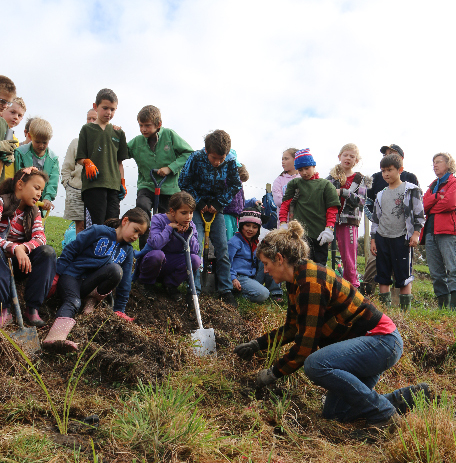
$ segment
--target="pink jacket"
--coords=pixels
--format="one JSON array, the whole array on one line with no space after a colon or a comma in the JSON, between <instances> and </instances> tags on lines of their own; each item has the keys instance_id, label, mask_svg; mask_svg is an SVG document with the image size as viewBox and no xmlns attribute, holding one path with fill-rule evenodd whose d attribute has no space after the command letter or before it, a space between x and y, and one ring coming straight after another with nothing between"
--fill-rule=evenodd
<instances>
[{"instance_id":1,"label":"pink jacket","mask_svg":"<svg viewBox=\"0 0 456 463\"><path fill-rule=\"evenodd\" d=\"M280 175L275 179L273 183L272 188L273 199L278 211L279 211L282 203L282 198L285 193L286 187L289 182L290 181L295 178L300 178L298 173L292 176L287 173L283 173L285 174Z\"/></svg>"}]
</instances>

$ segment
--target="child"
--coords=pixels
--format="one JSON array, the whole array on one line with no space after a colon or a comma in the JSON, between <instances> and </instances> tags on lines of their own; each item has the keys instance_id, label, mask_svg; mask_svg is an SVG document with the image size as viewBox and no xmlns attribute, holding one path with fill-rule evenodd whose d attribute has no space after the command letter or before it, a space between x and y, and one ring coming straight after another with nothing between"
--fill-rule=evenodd
<instances>
[{"instance_id":1,"label":"child","mask_svg":"<svg viewBox=\"0 0 456 463\"><path fill-rule=\"evenodd\" d=\"M61 182L66 191L65 207L63 219L75 221L75 230L77 234L84 229L84 204L81 197L82 182L81 177L82 169L82 165L76 162L78 142L78 138L74 138L69 146L61 169ZM95 122L98 116L96 111L92 108L87 113L87 124Z\"/></svg>"},{"instance_id":2,"label":"child","mask_svg":"<svg viewBox=\"0 0 456 463\"><path fill-rule=\"evenodd\" d=\"M52 128L49 122L40 118L35 118L30 126L30 135L32 139L32 143L18 147L15 152L15 169L18 170L25 167L35 167L39 170L47 173L49 178L42 195L42 200L44 204L41 209L48 210L55 208L52 201L54 201L57 193L59 178L59 161L57 155L48 148L49 142L53 134Z\"/></svg>"},{"instance_id":3,"label":"child","mask_svg":"<svg viewBox=\"0 0 456 463\"><path fill-rule=\"evenodd\" d=\"M53 349L62 352L77 351L77 344L66 339L75 324L74 316L82 309L83 313L91 313L98 302L102 300L116 288L116 296L113 310L115 314L127 321L134 321L125 314L125 308L128 301L131 288L131 273L133 261L133 249L132 244L138 237L146 232L149 225L148 216L139 208L134 208L126 212L121 219L112 219L107 221L105 225L94 225L78 234L75 240L65 246L57 262L57 273L53 283L63 302L56 314L56 319L43 343L43 348Z\"/></svg>"},{"instance_id":4,"label":"child","mask_svg":"<svg viewBox=\"0 0 456 463\"><path fill-rule=\"evenodd\" d=\"M216 214L210 230L210 239L215 248L217 285L221 300L237 307L237 302L233 296L226 236L225 220L222 211L231 201L242 185L234 158L226 159L231 147L231 138L224 130L216 130L205 137L205 148L192 154L185 165L179 178L179 187L192 195L196 202L196 209L199 213L194 216L194 221L198 234L199 244L201 253L203 248L204 226L200 213ZM195 285L198 294L201 290L200 272L196 272Z\"/></svg>"},{"instance_id":5,"label":"child","mask_svg":"<svg viewBox=\"0 0 456 463\"><path fill-rule=\"evenodd\" d=\"M122 161L128 158L128 151L125 134L122 130L115 130L109 122L113 117L117 108L118 102L116 94L111 89L103 89L98 92L93 108L97 111L97 120L93 123L89 123L83 126L80 132L76 160L84 166L81 176L82 182L82 199L91 216L92 223L102 225L108 218L118 218L120 213L120 202L127 194L125 183Z\"/></svg>"},{"instance_id":6,"label":"child","mask_svg":"<svg viewBox=\"0 0 456 463\"><path fill-rule=\"evenodd\" d=\"M326 265L328 254L328 244L332 242L334 236L333 231L337 213L340 203L336 189L328 180L319 178L319 174L315 170L316 163L308 148L296 152L295 156L294 165L301 178L292 179L288 184L279 213L279 219L282 227L286 227L291 201L295 200L294 218L304 225L308 234L307 239L311 249L309 258L319 264Z\"/></svg>"},{"instance_id":7,"label":"child","mask_svg":"<svg viewBox=\"0 0 456 463\"><path fill-rule=\"evenodd\" d=\"M8 140L4 140L8 129L8 123L0 116L0 174L2 173L3 167L11 165L14 161L14 150L16 146L14 139ZM16 96L16 88L14 83L7 76L0 75L0 114L13 104L13 100Z\"/></svg>"},{"instance_id":8,"label":"child","mask_svg":"<svg viewBox=\"0 0 456 463\"><path fill-rule=\"evenodd\" d=\"M228 241L228 250L231 267L231 278L234 289L240 291L248 299L252 302L261 303L265 301L269 296L281 299L282 293L280 286L271 279L267 287L263 286L265 278L263 266L260 267L256 255L256 248L258 244L258 239L262 222L260 212L253 208L246 208L241 212L239 220L239 231Z\"/></svg>"},{"instance_id":9,"label":"child","mask_svg":"<svg viewBox=\"0 0 456 463\"><path fill-rule=\"evenodd\" d=\"M199 268L200 264L198 236L195 225L192 221L193 213L196 207L195 200L186 192L182 191L172 195L169 201L169 211L164 214L157 214L152 217L150 230L146 245L141 252L135 252L136 264L139 269L139 283L143 285L145 295L151 300L155 299L153 286L157 280L162 281L166 289L168 295L175 303L180 299L177 287L187 279L187 268L183 249L182 242L172 235L174 230L183 235L187 239L192 228L193 235L190 241L190 248L193 273Z\"/></svg>"},{"instance_id":10,"label":"child","mask_svg":"<svg viewBox=\"0 0 456 463\"><path fill-rule=\"evenodd\" d=\"M341 203L336 220L336 237L342 260L344 272L344 278L357 288L361 285L358 279L357 266L358 230L361 219L367 191L367 188L371 186L371 179L362 175L360 172L354 172L353 168L357 165L360 160L359 149L355 144L351 143L343 146L340 151L338 157L340 162L332 169L328 178L336 188Z\"/></svg>"},{"instance_id":11,"label":"child","mask_svg":"<svg viewBox=\"0 0 456 463\"><path fill-rule=\"evenodd\" d=\"M411 284L413 280L412 271L413 248L417 246L421 230L425 223L421 189L416 184L401 181L400 175L403 170L402 158L397 154L384 156L380 163L383 179L388 183L388 187L378 193L374 204L373 221L371 232L371 252L376 258L377 275L375 281L379 283L380 289L380 300L387 306L391 306L391 293L388 288L392 284L391 273L394 272L395 286L400 289L400 305L402 310L407 311L411 306Z\"/></svg>"},{"instance_id":12,"label":"child","mask_svg":"<svg viewBox=\"0 0 456 463\"><path fill-rule=\"evenodd\" d=\"M14 272L17 277L23 278L28 277L25 288L25 298L26 308L24 314L25 319L30 325L40 327L46 324L39 316L38 311L50 289L56 268L56 257L54 249L46 244L46 239L40 213L35 204L40 198L48 179L47 174L33 167L29 167L18 171L12 179L5 180L0 186L0 241L0 246L3 252L0 251L0 300L2 304L0 326L10 323L12 319L10 312L10 282L11 274L6 257L12 258Z\"/></svg>"},{"instance_id":13,"label":"child","mask_svg":"<svg viewBox=\"0 0 456 463\"><path fill-rule=\"evenodd\" d=\"M34 119L34 117L31 117L27 118L24 128L24 132L25 140L18 145L21 146L27 144L31 142L31 139L29 131L30 126Z\"/></svg>"},{"instance_id":14,"label":"child","mask_svg":"<svg viewBox=\"0 0 456 463\"><path fill-rule=\"evenodd\" d=\"M298 173L294 167L294 163L295 155L298 150L294 148L289 148L283 152L282 157L282 164L283 172L274 180L272 188L273 199L278 211L280 209L282 202L283 196L285 193L287 185L291 180L300 177ZM280 226L280 220L278 220L279 224Z\"/></svg>"}]
</instances>

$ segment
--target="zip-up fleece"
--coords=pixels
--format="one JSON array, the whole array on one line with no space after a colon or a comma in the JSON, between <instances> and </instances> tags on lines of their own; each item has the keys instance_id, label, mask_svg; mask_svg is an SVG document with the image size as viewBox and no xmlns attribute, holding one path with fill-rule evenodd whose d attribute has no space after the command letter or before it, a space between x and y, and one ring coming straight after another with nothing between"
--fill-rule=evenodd
<instances>
[{"instance_id":1,"label":"zip-up fleece","mask_svg":"<svg viewBox=\"0 0 456 463\"><path fill-rule=\"evenodd\" d=\"M205 149L193 152L184 166L179 178L178 184L180 189L186 191L193 196L197 204L197 210L201 210L206 205L211 205L219 212L230 203L242 186L235 159L227 157L224 162L217 167L213 167L210 163Z\"/></svg>"},{"instance_id":2,"label":"zip-up fleece","mask_svg":"<svg viewBox=\"0 0 456 463\"><path fill-rule=\"evenodd\" d=\"M407 234L404 239L409 240L415 231L421 232L425 222L422 195L421 189L413 183L405 182L404 205L404 210ZM383 193L387 188L385 188L378 193L374 205L372 220L371 238L374 238L379 226L382 214L381 201Z\"/></svg>"},{"instance_id":3,"label":"zip-up fleece","mask_svg":"<svg viewBox=\"0 0 456 463\"><path fill-rule=\"evenodd\" d=\"M231 267L230 271L231 273L231 280L236 279L238 275L244 275L252 278L255 276L257 269L257 263L256 252L257 242L249 242L244 238L240 232L236 232L234 236L228 241L228 251Z\"/></svg>"}]
</instances>

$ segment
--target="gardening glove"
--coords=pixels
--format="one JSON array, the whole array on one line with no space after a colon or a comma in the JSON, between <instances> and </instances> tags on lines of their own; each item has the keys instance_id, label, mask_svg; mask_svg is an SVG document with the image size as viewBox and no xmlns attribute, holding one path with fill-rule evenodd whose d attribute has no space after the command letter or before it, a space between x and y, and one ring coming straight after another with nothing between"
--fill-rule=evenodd
<instances>
[{"instance_id":1,"label":"gardening glove","mask_svg":"<svg viewBox=\"0 0 456 463\"><path fill-rule=\"evenodd\" d=\"M4 165L8 166L12 164L14 162L15 158L14 154L12 154L0 153L0 161L3 162Z\"/></svg>"},{"instance_id":2,"label":"gardening glove","mask_svg":"<svg viewBox=\"0 0 456 463\"><path fill-rule=\"evenodd\" d=\"M16 143L18 143L14 140L2 140L4 141L0 141L0 152L7 153L5 154L11 155L13 154L15 149L16 149Z\"/></svg>"},{"instance_id":3,"label":"gardening glove","mask_svg":"<svg viewBox=\"0 0 456 463\"><path fill-rule=\"evenodd\" d=\"M89 159L84 159L83 163L84 165L85 170L87 179L91 181L96 179L99 173L98 169L93 162Z\"/></svg>"},{"instance_id":4,"label":"gardening glove","mask_svg":"<svg viewBox=\"0 0 456 463\"><path fill-rule=\"evenodd\" d=\"M321 232L317 239L319 241L319 245L322 246L325 244L330 243L333 241L334 237L334 233L332 229L328 227L326 227L324 231Z\"/></svg>"},{"instance_id":5,"label":"gardening glove","mask_svg":"<svg viewBox=\"0 0 456 463\"><path fill-rule=\"evenodd\" d=\"M274 375L272 371L272 367L269 369L265 369L260 371L257 376L255 383L255 388L260 388L271 384L275 382L278 378Z\"/></svg>"},{"instance_id":6,"label":"gardening glove","mask_svg":"<svg viewBox=\"0 0 456 463\"><path fill-rule=\"evenodd\" d=\"M47 298L51 297L56 291L57 286L59 278L59 276L60 275L56 274L53 280L51 287L47 296Z\"/></svg>"},{"instance_id":7,"label":"gardening glove","mask_svg":"<svg viewBox=\"0 0 456 463\"><path fill-rule=\"evenodd\" d=\"M252 357L254 353L258 352L260 349L259 342L258 344L257 340L252 340L252 341L238 345L234 350L234 354L235 352L241 359L246 360L251 360Z\"/></svg>"},{"instance_id":8,"label":"gardening glove","mask_svg":"<svg viewBox=\"0 0 456 463\"><path fill-rule=\"evenodd\" d=\"M121 181L120 190L118 194L119 199L122 200L126 197L127 193L127 191L125 183L125 178L121 178Z\"/></svg>"}]
</instances>

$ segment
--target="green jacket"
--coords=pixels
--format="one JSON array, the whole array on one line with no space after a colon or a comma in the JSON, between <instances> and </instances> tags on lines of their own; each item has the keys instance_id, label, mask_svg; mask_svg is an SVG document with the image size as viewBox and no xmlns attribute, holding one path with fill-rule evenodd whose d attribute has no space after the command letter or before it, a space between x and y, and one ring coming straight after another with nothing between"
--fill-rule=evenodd
<instances>
[{"instance_id":1,"label":"green jacket","mask_svg":"<svg viewBox=\"0 0 456 463\"><path fill-rule=\"evenodd\" d=\"M151 150L148 140L142 134L128 142L129 156L134 159L138 167L138 177L137 188L138 190L146 188L154 192L155 186L150 176L151 169L159 169L163 167L169 167L172 172L161 186L161 194L171 195L180 191L178 184L178 178L181 170L190 155L194 151L187 142L171 129L161 128L158 133L158 140L154 151ZM158 176L154 177L158 180L162 178Z\"/></svg>"},{"instance_id":2,"label":"green jacket","mask_svg":"<svg viewBox=\"0 0 456 463\"><path fill-rule=\"evenodd\" d=\"M49 181L47 182L42 194L42 201L46 199L52 202L56 198L59 180L59 163L58 156L48 148L44 156L46 157L44 164L43 169L49 176ZM17 147L15 151L15 172L25 167L33 167L33 156L36 156L31 143Z\"/></svg>"}]
</instances>

